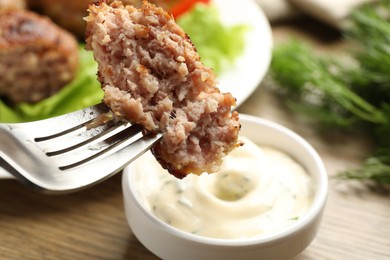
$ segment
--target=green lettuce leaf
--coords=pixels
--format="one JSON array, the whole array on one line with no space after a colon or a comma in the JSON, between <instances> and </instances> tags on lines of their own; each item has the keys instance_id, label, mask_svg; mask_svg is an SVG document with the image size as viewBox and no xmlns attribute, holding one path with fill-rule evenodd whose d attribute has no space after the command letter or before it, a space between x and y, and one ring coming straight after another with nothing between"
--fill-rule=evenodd
<instances>
[{"instance_id":1,"label":"green lettuce leaf","mask_svg":"<svg viewBox=\"0 0 390 260\"><path fill-rule=\"evenodd\" d=\"M189 36L196 48L200 56L203 63L207 66L212 68L218 74L225 69L232 65L235 61L243 52L245 45L245 33L248 29L248 25L237 25L229 27L224 25L221 21L218 10L215 6L202 4L197 4L191 11L179 17L177 22Z\"/></svg>"}]
</instances>

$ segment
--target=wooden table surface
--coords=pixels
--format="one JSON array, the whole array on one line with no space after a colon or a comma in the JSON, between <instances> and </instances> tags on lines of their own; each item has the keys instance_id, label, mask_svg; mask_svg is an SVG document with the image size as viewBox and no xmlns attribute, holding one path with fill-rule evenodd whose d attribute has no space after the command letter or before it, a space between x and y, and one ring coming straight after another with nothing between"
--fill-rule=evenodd
<instances>
[{"instance_id":1,"label":"wooden table surface","mask_svg":"<svg viewBox=\"0 0 390 260\"><path fill-rule=\"evenodd\" d=\"M13 180L0 180L0 259L156 259L156 257L140 244L130 230L125 219L121 186L121 173L104 182L84 191L68 195L48 196L31 191ZM239 108L239 112L263 117L287 126L308 140L320 154L324 161L330 177L329 197L320 231L314 241L304 252L297 256L294 260L317 259L364 259L371 260L390 259L390 194L371 189L360 183L335 180L331 177L341 170L358 165L372 148L368 138L360 135L343 135L321 136L309 126L298 119L284 107L283 102L270 91L267 83L262 83L253 95ZM279 44L292 36L310 42L319 51L336 51L343 46L337 33L311 21L296 23L288 23L273 26L274 41Z\"/></svg>"}]
</instances>

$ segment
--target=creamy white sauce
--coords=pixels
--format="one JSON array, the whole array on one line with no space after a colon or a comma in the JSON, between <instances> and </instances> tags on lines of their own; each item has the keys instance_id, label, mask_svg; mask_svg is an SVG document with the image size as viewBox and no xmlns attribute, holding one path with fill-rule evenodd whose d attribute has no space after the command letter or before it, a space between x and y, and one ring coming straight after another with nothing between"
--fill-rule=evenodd
<instances>
[{"instance_id":1,"label":"creamy white sauce","mask_svg":"<svg viewBox=\"0 0 390 260\"><path fill-rule=\"evenodd\" d=\"M177 228L187 232L209 237L230 239L237 238L245 238L274 233L291 225L303 215L311 205L312 199L311 179L304 168L287 155L277 150L258 146L246 138L241 138L245 144L241 147L236 149L225 158L219 172L213 174L189 175L181 180L175 178L162 169L151 154L146 154L135 162L136 171L130 174L135 174L135 182L141 202L157 217L163 221Z\"/></svg>"}]
</instances>

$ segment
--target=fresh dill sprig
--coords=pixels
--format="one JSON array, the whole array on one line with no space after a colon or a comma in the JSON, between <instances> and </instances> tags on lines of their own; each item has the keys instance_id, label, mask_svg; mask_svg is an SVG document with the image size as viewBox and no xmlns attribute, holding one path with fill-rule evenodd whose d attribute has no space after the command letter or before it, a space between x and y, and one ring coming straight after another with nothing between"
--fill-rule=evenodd
<instances>
[{"instance_id":1,"label":"fresh dill sprig","mask_svg":"<svg viewBox=\"0 0 390 260\"><path fill-rule=\"evenodd\" d=\"M317 54L306 45L293 39L289 43L276 46L274 50L271 66L271 76L279 86L279 93L285 94L291 107L315 121L329 126L353 129L358 126L364 127L376 142L377 151L364 162L360 168L348 170L340 174L339 178L354 179L369 179L381 184L390 184L390 1L383 0L374 5L367 5L357 9L351 14L351 26L345 30L346 39L352 42L358 48L351 52L346 52L348 59L337 57L324 57Z\"/></svg>"},{"instance_id":2,"label":"fresh dill sprig","mask_svg":"<svg viewBox=\"0 0 390 260\"><path fill-rule=\"evenodd\" d=\"M387 120L382 111L371 104L354 92L344 81L343 75L346 73L343 68L343 64L334 59L319 57L315 55L309 47L296 41L291 41L289 44L277 46L274 51L272 65L271 63L272 74L281 87L285 87L288 94L298 104L292 105L299 107L306 106L306 112L316 117L319 121L323 120L324 123L335 123L341 126L349 126L354 123L362 120L377 124L384 124Z\"/></svg>"},{"instance_id":3,"label":"fresh dill sprig","mask_svg":"<svg viewBox=\"0 0 390 260\"><path fill-rule=\"evenodd\" d=\"M356 10L351 16L352 26L346 32L347 38L358 44L361 50L354 55L360 66L360 70L357 74L361 77L355 77L352 83L355 90L376 106L380 106L384 103L390 103L390 75L389 71L390 67L390 1L382 1L377 5L368 5Z\"/></svg>"},{"instance_id":4,"label":"fresh dill sprig","mask_svg":"<svg viewBox=\"0 0 390 260\"><path fill-rule=\"evenodd\" d=\"M340 173L338 177L342 179L349 179L368 180L372 180L379 184L390 184L390 164L384 162L377 157L369 157L360 168L348 170Z\"/></svg>"}]
</instances>

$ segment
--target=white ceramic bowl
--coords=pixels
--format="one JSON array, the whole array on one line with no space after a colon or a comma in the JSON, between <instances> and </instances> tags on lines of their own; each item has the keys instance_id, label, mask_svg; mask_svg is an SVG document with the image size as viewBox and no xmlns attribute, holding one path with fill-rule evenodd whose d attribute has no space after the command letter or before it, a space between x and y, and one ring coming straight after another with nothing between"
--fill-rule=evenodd
<instances>
[{"instance_id":1,"label":"white ceramic bowl","mask_svg":"<svg viewBox=\"0 0 390 260\"><path fill-rule=\"evenodd\" d=\"M313 179L314 187L314 198L312 204L307 213L286 229L274 234L255 238L239 239L220 239L205 237L188 233L177 229L161 221L144 208L137 197L135 190L135 182L133 178L131 165L124 170L123 181L124 200L127 219L130 227L135 235L143 245L156 255L163 259L214 259L290 259L305 249L312 241L318 230L326 200L328 185L327 174L322 161L314 149L302 138L293 132L278 124L256 117L240 114L240 120L242 125L241 134L247 137L259 145L268 146L284 151L304 166Z\"/></svg>"}]
</instances>

